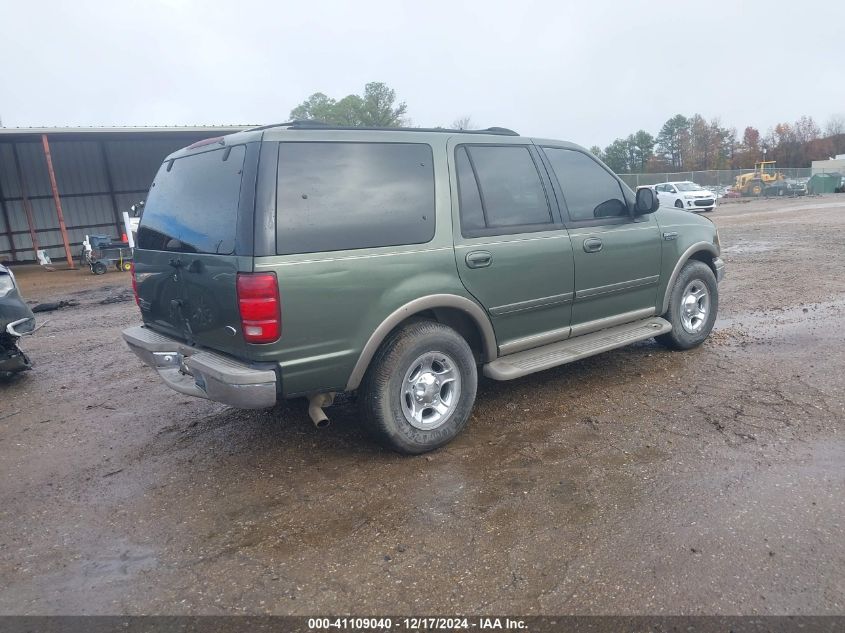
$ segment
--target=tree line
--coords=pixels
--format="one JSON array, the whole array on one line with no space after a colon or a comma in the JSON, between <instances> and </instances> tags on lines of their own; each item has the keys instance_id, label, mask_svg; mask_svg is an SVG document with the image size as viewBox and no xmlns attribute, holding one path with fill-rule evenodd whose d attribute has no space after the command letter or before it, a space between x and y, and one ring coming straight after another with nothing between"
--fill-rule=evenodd
<instances>
[{"instance_id":1,"label":"tree line","mask_svg":"<svg viewBox=\"0 0 845 633\"><path fill-rule=\"evenodd\" d=\"M824 132L811 116L803 116L793 123L785 122L777 124L764 135L754 126L746 126L740 138L735 128L722 126L718 118L708 121L698 113L688 117L678 114L666 120L656 137L643 130L615 140L603 149L595 145L590 150L617 173L649 173L751 168L759 160L776 160L781 167L809 167L813 160L822 160L839 153L845 153L845 117L835 116L828 120Z\"/></svg>"},{"instance_id":2,"label":"tree line","mask_svg":"<svg viewBox=\"0 0 845 633\"><path fill-rule=\"evenodd\" d=\"M397 127L407 123L405 116L408 108L404 102L397 103L395 91L382 82L371 82L366 84L362 95L352 94L336 100L320 92L314 93L290 112L290 120L315 120L334 125L361 127Z\"/></svg>"},{"instance_id":3,"label":"tree line","mask_svg":"<svg viewBox=\"0 0 845 633\"><path fill-rule=\"evenodd\" d=\"M623 138L618 138L603 149L595 145L589 149L617 173L648 173L750 168L759 160L776 160L781 167L809 167L812 160L821 160L845 151L845 116L834 116L828 121L823 131L811 116L803 116L793 123L779 123L764 134L752 126L745 127L740 138L735 128L722 126L718 118L707 120L697 113L689 117L677 114L666 121L656 136L642 129ZM329 124L358 127L395 127L412 124L407 117L407 104L397 100L395 91L382 82L366 83L362 94L350 94L338 100L319 92L313 94L291 111L291 120L318 120ZM474 126L468 115L454 121L450 127L471 130Z\"/></svg>"}]
</instances>

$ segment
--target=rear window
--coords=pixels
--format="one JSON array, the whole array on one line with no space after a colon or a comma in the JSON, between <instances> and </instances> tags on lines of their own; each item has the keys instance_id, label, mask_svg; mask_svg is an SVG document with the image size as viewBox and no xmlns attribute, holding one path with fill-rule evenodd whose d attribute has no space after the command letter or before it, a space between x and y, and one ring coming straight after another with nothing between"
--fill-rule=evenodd
<instances>
[{"instance_id":1,"label":"rear window","mask_svg":"<svg viewBox=\"0 0 845 633\"><path fill-rule=\"evenodd\" d=\"M166 162L160 168L147 198L138 232L138 246L143 249L193 253L232 254L234 250L242 171L245 157L245 147L241 145L202 153Z\"/></svg>"},{"instance_id":2,"label":"rear window","mask_svg":"<svg viewBox=\"0 0 845 633\"><path fill-rule=\"evenodd\" d=\"M280 144L278 174L277 217L277 249L280 254L305 253L424 243L432 240L435 230L435 204L433 158L431 147L425 144L385 143L284 142Z\"/></svg>"}]
</instances>

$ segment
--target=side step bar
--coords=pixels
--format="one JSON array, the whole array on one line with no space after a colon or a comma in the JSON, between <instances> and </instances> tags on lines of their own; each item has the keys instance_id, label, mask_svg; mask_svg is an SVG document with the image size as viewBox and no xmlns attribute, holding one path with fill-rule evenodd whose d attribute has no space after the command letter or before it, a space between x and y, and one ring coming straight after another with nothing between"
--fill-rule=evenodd
<instances>
[{"instance_id":1,"label":"side step bar","mask_svg":"<svg viewBox=\"0 0 845 633\"><path fill-rule=\"evenodd\" d=\"M553 367L572 362L669 332L672 328L669 322L659 317L651 317L646 319L614 327L502 357L483 366L483 375L496 380L510 380Z\"/></svg>"}]
</instances>

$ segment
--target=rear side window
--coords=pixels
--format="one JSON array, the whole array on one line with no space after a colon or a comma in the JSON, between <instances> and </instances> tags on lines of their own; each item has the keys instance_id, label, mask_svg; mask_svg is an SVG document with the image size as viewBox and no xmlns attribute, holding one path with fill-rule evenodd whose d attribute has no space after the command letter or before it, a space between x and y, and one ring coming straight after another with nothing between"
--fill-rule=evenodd
<instances>
[{"instance_id":1,"label":"rear side window","mask_svg":"<svg viewBox=\"0 0 845 633\"><path fill-rule=\"evenodd\" d=\"M148 195L138 233L138 246L143 249L193 253L232 254L234 250L242 171L245 157L245 147L241 145L202 153L166 162L160 168Z\"/></svg>"},{"instance_id":2,"label":"rear side window","mask_svg":"<svg viewBox=\"0 0 845 633\"><path fill-rule=\"evenodd\" d=\"M464 235L487 228L480 196L475 176L465 147L459 147L456 154L456 163L458 180L461 227Z\"/></svg>"},{"instance_id":3,"label":"rear side window","mask_svg":"<svg viewBox=\"0 0 845 633\"><path fill-rule=\"evenodd\" d=\"M277 208L277 251L281 254L304 253L425 243L433 239L435 230L435 203L433 157L429 144L385 143L283 142L279 151Z\"/></svg>"},{"instance_id":4,"label":"rear side window","mask_svg":"<svg viewBox=\"0 0 845 633\"><path fill-rule=\"evenodd\" d=\"M577 151L558 148L543 148L561 187L570 218L574 221L581 221L624 217L628 217L628 208L619 182L599 164L587 155Z\"/></svg>"},{"instance_id":5,"label":"rear side window","mask_svg":"<svg viewBox=\"0 0 845 633\"><path fill-rule=\"evenodd\" d=\"M550 208L542 182L529 148L522 146L460 146L456 153L462 235L466 236L523 232L548 229L553 222Z\"/></svg>"}]
</instances>

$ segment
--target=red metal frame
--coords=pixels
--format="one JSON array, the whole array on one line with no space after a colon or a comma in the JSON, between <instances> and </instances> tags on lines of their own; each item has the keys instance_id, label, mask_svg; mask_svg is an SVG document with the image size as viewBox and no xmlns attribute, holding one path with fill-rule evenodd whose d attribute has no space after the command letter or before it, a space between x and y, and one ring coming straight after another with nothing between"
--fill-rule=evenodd
<instances>
[{"instance_id":1,"label":"red metal frame","mask_svg":"<svg viewBox=\"0 0 845 633\"><path fill-rule=\"evenodd\" d=\"M71 252L67 230L64 218L54 170L52 160L48 138L46 134L42 134L41 138L47 165L52 191L60 228L68 265L72 269L76 267Z\"/></svg>"}]
</instances>

